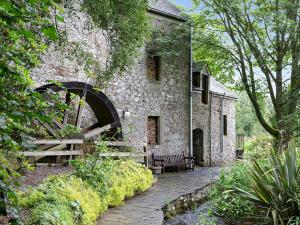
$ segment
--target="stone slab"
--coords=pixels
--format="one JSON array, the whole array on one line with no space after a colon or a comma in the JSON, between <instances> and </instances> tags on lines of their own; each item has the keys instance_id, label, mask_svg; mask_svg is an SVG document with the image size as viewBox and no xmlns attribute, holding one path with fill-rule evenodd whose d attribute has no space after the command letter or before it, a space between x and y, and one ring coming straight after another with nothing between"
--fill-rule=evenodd
<instances>
[{"instance_id":1,"label":"stone slab","mask_svg":"<svg viewBox=\"0 0 300 225\"><path fill-rule=\"evenodd\" d=\"M190 171L175 173L168 173L160 175L159 174L157 183L147 191L137 196L127 200L123 206L109 209L98 221L96 225L158 225L162 224L164 216L161 208L166 204L182 195L194 192L195 191L214 181L219 177L220 167L196 167L194 171Z\"/></svg>"}]
</instances>

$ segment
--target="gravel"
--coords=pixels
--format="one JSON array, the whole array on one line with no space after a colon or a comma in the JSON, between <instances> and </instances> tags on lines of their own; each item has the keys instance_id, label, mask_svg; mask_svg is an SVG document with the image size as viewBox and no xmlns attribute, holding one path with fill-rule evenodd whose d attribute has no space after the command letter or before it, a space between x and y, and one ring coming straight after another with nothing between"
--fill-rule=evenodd
<instances>
[{"instance_id":1,"label":"gravel","mask_svg":"<svg viewBox=\"0 0 300 225\"><path fill-rule=\"evenodd\" d=\"M32 171L27 171L23 178L21 178L20 182L20 186L21 188L25 188L29 186L36 186L42 183L43 179L44 179L51 175L67 174L72 172L74 169L70 166L51 166L53 167L45 166L39 166L41 167L37 167Z\"/></svg>"}]
</instances>

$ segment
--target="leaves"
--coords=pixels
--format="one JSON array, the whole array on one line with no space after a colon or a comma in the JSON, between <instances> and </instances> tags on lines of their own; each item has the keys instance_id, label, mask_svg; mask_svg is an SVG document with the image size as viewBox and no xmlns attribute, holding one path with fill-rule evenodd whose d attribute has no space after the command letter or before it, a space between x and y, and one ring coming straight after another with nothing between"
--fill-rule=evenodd
<instances>
[{"instance_id":1,"label":"leaves","mask_svg":"<svg viewBox=\"0 0 300 225\"><path fill-rule=\"evenodd\" d=\"M250 174L252 186L254 193L251 193L238 187L235 187L236 192L241 196L255 203L264 213L265 218L273 220L273 224L282 224L280 225L290 224L290 221L298 217L300 212L300 206L298 197L299 193L300 176L299 172L300 168L297 164L297 160L295 143L291 142L288 149L281 156L278 152L272 151L268 156L268 165L265 169L256 161L253 162L253 169Z\"/></svg>"},{"instance_id":2,"label":"leaves","mask_svg":"<svg viewBox=\"0 0 300 225\"><path fill-rule=\"evenodd\" d=\"M227 82L240 75L240 80L235 84L246 91L251 101L258 119L264 129L273 136L281 141L284 148L291 136L295 135L294 126L295 117L297 117L297 107L299 107L300 85L299 66L300 62L299 51L300 26L299 22L300 16L300 2L285 0L281 1L237 0L232 1L220 0L198 0L194 2L202 9L193 15L194 25L194 36L193 40L194 50L194 56L196 60L205 60L212 65L212 72L220 79ZM260 103L262 99L271 99L271 109L273 120L270 120L264 113Z\"/></svg>"},{"instance_id":3,"label":"leaves","mask_svg":"<svg viewBox=\"0 0 300 225\"><path fill-rule=\"evenodd\" d=\"M103 29L106 32L103 32L108 42L108 51L110 55L107 59L104 71L102 69L96 73L96 78L99 84L103 83L102 79L106 77L106 80L111 78L114 73L122 73L129 67L132 65L139 51L139 48L143 46L146 39L149 33L149 24L147 14L147 0L126 0L128 1L116 0L112 1L108 0L84 0L82 6L83 9L87 12L91 19L89 26Z\"/></svg>"},{"instance_id":4,"label":"leaves","mask_svg":"<svg viewBox=\"0 0 300 225\"><path fill-rule=\"evenodd\" d=\"M53 26L46 28L42 29L42 33L48 38L53 41L57 40L58 39L58 35L56 30L54 26Z\"/></svg>"}]
</instances>

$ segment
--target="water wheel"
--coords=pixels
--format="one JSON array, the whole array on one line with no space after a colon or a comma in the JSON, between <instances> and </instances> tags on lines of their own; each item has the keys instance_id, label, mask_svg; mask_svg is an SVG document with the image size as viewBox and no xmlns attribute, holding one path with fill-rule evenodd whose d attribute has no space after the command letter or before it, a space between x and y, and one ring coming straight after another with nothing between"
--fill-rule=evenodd
<instances>
[{"instance_id":1,"label":"water wheel","mask_svg":"<svg viewBox=\"0 0 300 225\"><path fill-rule=\"evenodd\" d=\"M79 155L83 153L80 146L88 140L95 140L101 135L105 134L106 137L114 138L116 140L121 140L122 138L121 123L116 109L106 95L100 91L95 90L91 85L80 82L64 82L61 84L50 84L37 88L36 91L40 93L45 97L47 101L52 101L51 97L51 93L55 93L56 98L55 102L62 102L65 108L55 115L50 123L43 123L39 121L34 122L37 128L36 139L33 143L38 146L36 151L23 153L24 156L33 157L35 161L39 160L44 157L55 156L57 161L59 161L61 156L72 158L75 155Z\"/></svg>"}]
</instances>

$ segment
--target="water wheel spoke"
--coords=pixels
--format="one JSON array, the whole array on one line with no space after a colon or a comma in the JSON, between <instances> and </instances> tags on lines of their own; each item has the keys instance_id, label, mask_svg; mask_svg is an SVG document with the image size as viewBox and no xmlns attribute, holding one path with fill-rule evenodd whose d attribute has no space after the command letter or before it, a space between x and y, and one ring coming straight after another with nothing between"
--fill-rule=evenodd
<instances>
[{"instance_id":1,"label":"water wheel spoke","mask_svg":"<svg viewBox=\"0 0 300 225\"><path fill-rule=\"evenodd\" d=\"M75 126L78 128L80 128L81 127L83 112L85 106L85 102L87 91L85 88L82 92L79 102L78 107L76 118ZM73 151L75 149L75 145L73 144L71 144L70 149L70 151ZM69 160L69 164L72 159L72 155L70 155Z\"/></svg>"},{"instance_id":2,"label":"water wheel spoke","mask_svg":"<svg viewBox=\"0 0 300 225\"><path fill-rule=\"evenodd\" d=\"M86 96L84 94L80 99L77 112L75 126L78 128L82 127L81 126L82 119L84 107L85 105L85 100Z\"/></svg>"},{"instance_id":3,"label":"water wheel spoke","mask_svg":"<svg viewBox=\"0 0 300 225\"><path fill-rule=\"evenodd\" d=\"M102 127L99 127L89 130L84 133L84 138L87 139L91 138L95 136L97 136L106 131L110 130L112 127L112 125L110 124L108 125L106 125Z\"/></svg>"},{"instance_id":4,"label":"water wheel spoke","mask_svg":"<svg viewBox=\"0 0 300 225\"><path fill-rule=\"evenodd\" d=\"M39 120L37 120L48 132L48 133L57 138L58 138L58 135L56 130L51 127L48 123L43 122Z\"/></svg>"},{"instance_id":5,"label":"water wheel spoke","mask_svg":"<svg viewBox=\"0 0 300 225\"><path fill-rule=\"evenodd\" d=\"M69 109L66 109L64 112L63 120L62 123L63 127L67 124L69 113ZM66 94L65 100L65 104L69 107L70 106L71 98L71 93L68 91Z\"/></svg>"},{"instance_id":6,"label":"water wheel spoke","mask_svg":"<svg viewBox=\"0 0 300 225\"><path fill-rule=\"evenodd\" d=\"M50 123L45 123L42 121L36 121L38 125L36 129L42 129L41 132L37 132L37 137L42 138L40 139L31 140L32 144L36 144L38 151L36 152L29 152L25 154L25 156L39 159L46 156L57 156L57 162L61 162L59 157L63 155L70 159L74 156L82 153L81 147L84 143L84 139L95 139L101 135L104 132L110 136L115 134L114 131L121 127L117 112L105 94L101 92L94 90L92 86L86 83L78 82L63 82L63 87L55 84L47 84L35 90L44 95L46 101L54 101L50 96L51 92L55 92L59 94L60 99L62 103L65 103L65 109L59 111L59 115L52 118ZM102 117L101 113L110 113L111 117ZM81 130L78 132L73 132L74 127ZM121 138L122 134L118 132L118 137ZM72 125L75 127L70 126L70 133L69 130L68 124ZM90 126L92 120L94 124ZM89 122L85 120L89 118ZM66 134L69 136L64 136Z\"/></svg>"},{"instance_id":7,"label":"water wheel spoke","mask_svg":"<svg viewBox=\"0 0 300 225\"><path fill-rule=\"evenodd\" d=\"M63 124L56 119L54 119L56 118L52 119L53 123L60 129L61 129L65 126Z\"/></svg>"}]
</instances>

